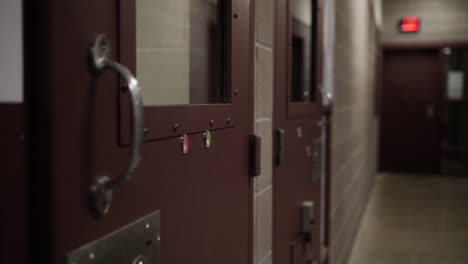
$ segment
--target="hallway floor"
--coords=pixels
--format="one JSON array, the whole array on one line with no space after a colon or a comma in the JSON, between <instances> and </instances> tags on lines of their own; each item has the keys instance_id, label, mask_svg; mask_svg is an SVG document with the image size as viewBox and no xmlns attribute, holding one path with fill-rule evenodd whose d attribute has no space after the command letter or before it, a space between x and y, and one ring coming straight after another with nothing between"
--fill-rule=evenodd
<instances>
[{"instance_id":1,"label":"hallway floor","mask_svg":"<svg viewBox=\"0 0 468 264\"><path fill-rule=\"evenodd\" d=\"M468 264L468 179L463 178L421 175L399 174L379 174L376 183L362 220L361 226L358 232L349 264Z\"/></svg>"}]
</instances>

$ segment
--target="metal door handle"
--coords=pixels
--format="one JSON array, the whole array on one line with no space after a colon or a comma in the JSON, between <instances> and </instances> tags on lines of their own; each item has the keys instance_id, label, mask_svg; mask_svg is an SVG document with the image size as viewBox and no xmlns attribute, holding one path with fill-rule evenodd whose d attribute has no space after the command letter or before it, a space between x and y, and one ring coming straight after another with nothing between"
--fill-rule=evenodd
<instances>
[{"instance_id":1,"label":"metal door handle","mask_svg":"<svg viewBox=\"0 0 468 264\"><path fill-rule=\"evenodd\" d=\"M111 203L113 189L121 185L129 180L134 172L138 167L142 157L142 149L144 133L143 110L143 101L140 88L137 80L128 68L110 59L111 50L109 41L105 34L101 34L96 39L91 49L91 63L93 68L96 72L100 73L108 69L113 70L120 74L125 81L131 96L132 114L132 122L133 128L132 133L131 154L132 156L128 167L119 177L112 179L106 176L100 176L96 178L91 187L91 191L93 196L94 209L101 215L106 214L109 210Z\"/></svg>"}]
</instances>

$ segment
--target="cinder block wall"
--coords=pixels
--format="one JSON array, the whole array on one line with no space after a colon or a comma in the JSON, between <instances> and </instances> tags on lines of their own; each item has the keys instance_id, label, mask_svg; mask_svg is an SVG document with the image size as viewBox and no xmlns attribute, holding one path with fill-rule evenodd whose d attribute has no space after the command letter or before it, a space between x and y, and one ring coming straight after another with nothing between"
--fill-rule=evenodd
<instances>
[{"instance_id":1,"label":"cinder block wall","mask_svg":"<svg viewBox=\"0 0 468 264\"><path fill-rule=\"evenodd\" d=\"M377 52L376 16L369 0L336 0L335 6L336 12L335 31L334 78L334 103L332 121L332 144L331 151L332 177L331 210L331 264L345 264L350 253L365 205L376 174L376 155L377 119L375 115L376 66Z\"/></svg>"},{"instance_id":2,"label":"cinder block wall","mask_svg":"<svg viewBox=\"0 0 468 264\"><path fill-rule=\"evenodd\" d=\"M137 22L137 36L136 40L137 48L137 61L136 74L142 87L152 87L143 90L145 105L188 104L190 97L189 83L190 71L190 35L189 24L190 1L155 0L136 0ZM171 86L171 90L166 88Z\"/></svg>"},{"instance_id":3,"label":"cinder block wall","mask_svg":"<svg viewBox=\"0 0 468 264\"><path fill-rule=\"evenodd\" d=\"M335 95L332 142L332 169L333 173L332 200L332 245L331 249L332 263L344 264L351 249L352 244L376 171L376 147L377 123L374 108L374 95L376 80L377 35L373 33L376 29L375 20L368 0L336 0L336 36L334 70ZM274 9L272 0L256 0L255 91L255 133L262 137L262 175L256 178L254 192L254 263L268 264L272 262L272 136L273 86L273 41Z\"/></svg>"},{"instance_id":4,"label":"cinder block wall","mask_svg":"<svg viewBox=\"0 0 468 264\"><path fill-rule=\"evenodd\" d=\"M383 7L384 16L383 29L383 43L412 43L431 42L454 41L468 41L468 0L383 0ZM400 19L404 16L419 16L422 20L422 25L421 32L413 34L403 34L399 33L398 26Z\"/></svg>"},{"instance_id":5,"label":"cinder block wall","mask_svg":"<svg viewBox=\"0 0 468 264\"><path fill-rule=\"evenodd\" d=\"M254 198L254 264L268 264L272 263L272 170L273 166L272 161L272 131L273 97L273 54L274 0L255 0L256 7L255 26L256 35L255 50L255 133L262 138L262 158L261 162L262 174L255 179Z\"/></svg>"}]
</instances>

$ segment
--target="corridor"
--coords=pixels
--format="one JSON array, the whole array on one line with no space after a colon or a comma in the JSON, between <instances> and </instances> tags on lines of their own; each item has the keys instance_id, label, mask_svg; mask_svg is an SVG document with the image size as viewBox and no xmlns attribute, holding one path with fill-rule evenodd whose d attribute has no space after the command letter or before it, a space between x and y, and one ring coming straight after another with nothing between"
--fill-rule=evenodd
<instances>
[{"instance_id":1,"label":"corridor","mask_svg":"<svg viewBox=\"0 0 468 264\"><path fill-rule=\"evenodd\" d=\"M349 264L388 264L392 263L407 264L463 264L468 263L468 211L466 206L468 202L468 179L464 178L417 174L379 174L377 179L361 223L351 256Z\"/></svg>"},{"instance_id":2,"label":"corridor","mask_svg":"<svg viewBox=\"0 0 468 264\"><path fill-rule=\"evenodd\" d=\"M90 0L74 1L52 0L0 0L0 140L3 189L0 193L0 263L98 264L468 264L468 60L468 0Z\"/></svg>"}]
</instances>

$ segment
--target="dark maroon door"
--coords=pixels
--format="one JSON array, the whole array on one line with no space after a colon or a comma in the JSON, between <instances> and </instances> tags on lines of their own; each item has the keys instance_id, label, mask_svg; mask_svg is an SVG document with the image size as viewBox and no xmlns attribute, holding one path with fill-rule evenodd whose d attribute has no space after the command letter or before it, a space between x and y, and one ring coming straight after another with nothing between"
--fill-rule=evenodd
<instances>
[{"instance_id":1,"label":"dark maroon door","mask_svg":"<svg viewBox=\"0 0 468 264\"><path fill-rule=\"evenodd\" d=\"M37 48L46 59L42 65L36 65L35 70L46 75L37 77L36 87L48 95L42 108L48 120L44 123L50 132L44 142L50 142L42 154L48 155L49 176L34 182L42 182L45 191L35 196L45 208L36 214L38 223L46 221L39 240L47 252L37 253L52 258L39 262L62 264L67 254L84 245L156 211L160 211L160 263L217 263L248 264L251 258L251 180L248 173L249 134L252 130L251 56L252 52L251 0L219 1L134 1L130 0L76 1L49 0L41 6L41 35L34 35L42 44ZM96 73L90 65L89 56L91 46L99 34L106 34L112 49L111 58L129 68L136 76L143 91L145 134L142 159L131 179L114 188L111 206L106 214L100 215L94 210L90 187L97 177L104 176L115 179L126 169L131 158L132 126L131 98L125 79L112 70ZM129 242L128 248L135 246Z\"/></svg>"},{"instance_id":2,"label":"dark maroon door","mask_svg":"<svg viewBox=\"0 0 468 264\"><path fill-rule=\"evenodd\" d=\"M430 50L403 50L385 51L384 55L383 74L382 114L380 132L380 169L384 171L401 172L440 173L441 151L440 103L442 96L442 87L443 76L439 48Z\"/></svg>"},{"instance_id":3,"label":"dark maroon door","mask_svg":"<svg viewBox=\"0 0 468 264\"><path fill-rule=\"evenodd\" d=\"M275 81L274 112L275 154L273 216L273 260L275 264L312 263L320 260L320 219L321 135L320 121L322 117L320 85L321 31L320 1L276 1L275 54Z\"/></svg>"}]
</instances>

